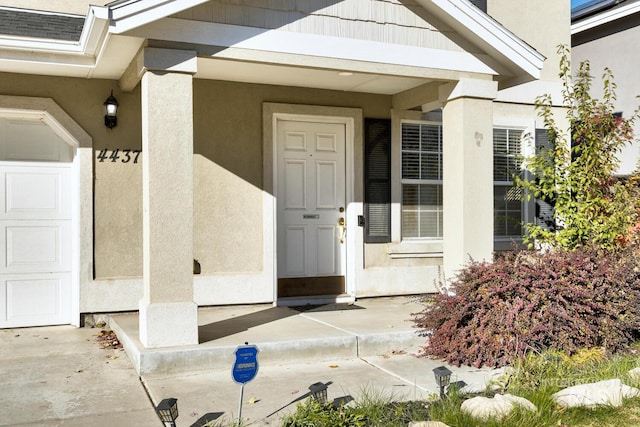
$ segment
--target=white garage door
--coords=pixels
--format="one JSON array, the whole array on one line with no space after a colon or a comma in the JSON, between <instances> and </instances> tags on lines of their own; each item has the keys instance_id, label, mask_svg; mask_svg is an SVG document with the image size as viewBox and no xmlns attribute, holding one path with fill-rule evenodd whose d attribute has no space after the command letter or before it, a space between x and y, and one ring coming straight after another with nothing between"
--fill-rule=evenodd
<instances>
[{"instance_id":1,"label":"white garage door","mask_svg":"<svg viewBox=\"0 0 640 427\"><path fill-rule=\"evenodd\" d=\"M70 323L71 303L72 237L71 169L69 163L20 163L0 162L0 328Z\"/></svg>"}]
</instances>

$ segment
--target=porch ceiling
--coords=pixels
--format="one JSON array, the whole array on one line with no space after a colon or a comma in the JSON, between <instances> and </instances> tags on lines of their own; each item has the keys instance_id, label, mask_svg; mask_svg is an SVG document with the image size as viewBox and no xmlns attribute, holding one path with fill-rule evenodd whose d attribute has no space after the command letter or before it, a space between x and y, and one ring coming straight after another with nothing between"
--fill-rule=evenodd
<instances>
[{"instance_id":1,"label":"porch ceiling","mask_svg":"<svg viewBox=\"0 0 640 427\"><path fill-rule=\"evenodd\" d=\"M420 78L385 75L381 74L346 71L338 69L327 69L309 68L256 63L242 61L207 58L199 58L196 78L221 80L239 82L312 88L391 95L419 86L432 80Z\"/></svg>"}]
</instances>

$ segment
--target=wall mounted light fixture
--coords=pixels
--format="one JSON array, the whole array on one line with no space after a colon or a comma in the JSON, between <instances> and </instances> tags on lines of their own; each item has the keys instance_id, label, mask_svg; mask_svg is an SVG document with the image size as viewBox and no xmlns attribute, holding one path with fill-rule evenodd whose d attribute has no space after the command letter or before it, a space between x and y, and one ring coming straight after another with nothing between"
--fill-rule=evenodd
<instances>
[{"instance_id":1,"label":"wall mounted light fixture","mask_svg":"<svg viewBox=\"0 0 640 427\"><path fill-rule=\"evenodd\" d=\"M117 125L117 112L119 104L117 100L113 95L113 91L112 90L110 96L105 100L104 105L106 114L104 118L105 120L105 126L111 129Z\"/></svg>"}]
</instances>

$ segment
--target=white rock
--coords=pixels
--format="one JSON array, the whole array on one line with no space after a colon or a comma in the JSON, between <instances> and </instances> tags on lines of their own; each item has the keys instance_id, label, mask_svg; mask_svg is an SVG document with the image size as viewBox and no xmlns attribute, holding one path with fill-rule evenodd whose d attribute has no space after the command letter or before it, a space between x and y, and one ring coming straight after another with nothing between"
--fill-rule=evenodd
<instances>
[{"instance_id":1,"label":"white rock","mask_svg":"<svg viewBox=\"0 0 640 427\"><path fill-rule=\"evenodd\" d=\"M561 390L553 395L553 397L558 405L566 408L583 406L582 407L610 406L617 407L622 406L624 398L630 398L640 395L640 390L635 388L624 385L619 379L613 379L587 384L577 385Z\"/></svg>"},{"instance_id":2,"label":"white rock","mask_svg":"<svg viewBox=\"0 0 640 427\"><path fill-rule=\"evenodd\" d=\"M486 392L488 387L486 384L475 382L476 383L471 383L466 385L459 390L459 394L463 395L466 394L478 394Z\"/></svg>"},{"instance_id":3,"label":"white rock","mask_svg":"<svg viewBox=\"0 0 640 427\"><path fill-rule=\"evenodd\" d=\"M640 367L635 367L637 368L631 369L628 373L629 377L634 380L639 382L640 378Z\"/></svg>"},{"instance_id":4,"label":"white rock","mask_svg":"<svg viewBox=\"0 0 640 427\"><path fill-rule=\"evenodd\" d=\"M509 414L515 407L520 406L532 411L536 411L537 409L534 404L526 399L508 394L502 395L497 393L493 398L489 398L480 396L464 401L461 406L462 411L474 417L485 421L491 418L501 418Z\"/></svg>"},{"instance_id":5,"label":"white rock","mask_svg":"<svg viewBox=\"0 0 640 427\"><path fill-rule=\"evenodd\" d=\"M622 384L622 392L623 398L628 398L626 399L638 397L640 394L640 389L628 386L624 384Z\"/></svg>"},{"instance_id":6,"label":"white rock","mask_svg":"<svg viewBox=\"0 0 640 427\"><path fill-rule=\"evenodd\" d=\"M437 421L422 421L418 422L410 422L408 426L409 427L449 427L449 426L441 422Z\"/></svg>"}]
</instances>

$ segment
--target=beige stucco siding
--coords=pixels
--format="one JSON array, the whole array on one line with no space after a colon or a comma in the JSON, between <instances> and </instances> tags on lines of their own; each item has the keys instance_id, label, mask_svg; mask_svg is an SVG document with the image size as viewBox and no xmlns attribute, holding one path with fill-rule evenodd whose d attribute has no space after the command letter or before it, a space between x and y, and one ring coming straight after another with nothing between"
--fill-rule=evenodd
<instances>
[{"instance_id":1,"label":"beige stucco siding","mask_svg":"<svg viewBox=\"0 0 640 427\"><path fill-rule=\"evenodd\" d=\"M450 29L443 27L437 28L427 22L424 9L411 1L385 0L337 0L321 2L307 2L247 0L224 1L214 0L174 15L176 18L268 29L374 41L413 46L436 48L457 51L463 50L450 38Z\"/></svg>"},{"instance_id":2,"label":"beige stucco siding","mask_svg":"<svg viewBox=\"0 0 640 427\"><path fill-rule=\"evenodd\" d=\"M116 82L104 80L91 80L34 76L13 74L0 74L0 93L7 95L41 97L51 98L59 105L93 138L94 150L108 149L110 155L114 149L140 149L140 109L139 90L132 93L118 93ZM95 258L95 272L97 277L121 277L140 276L142 255L141 242L141 164L94 160ZM104 102L112 89L120 104L117 127L110 130L104 126Z\"/></svg>"},{"instance_id":3,"label":"beige stucco siding","mask_svg":"<svg viewBox=\"0 0 640 427\"><path fill-rule=\"evenodd\" d=\"M203 274L260 272L263 268L263 229L262 184L263 169L262 104L268 102L362 108L366 117L389 117L390 97L384 96L296 88L292 88L201 80L196 80L194 84L195 119L194 128L195 231L195 244L194 257L200 262Z\"/></svg>"},{"instance_id":4,"label":"beige stucco siding","mask_svg":"<svg viewBox=\"0 0 640 427\"><path fill-rule=\"evenodd\" d=\"M571 38L569 29L570 11L570 2L553 0L519 1L507 0L487 0L487 13L547 58L541 74L541 80L548 81L558 81L558 60L557 49L558 45L570 46Z\"/></svg>"},{"instance_id":5,"label":"beige stucco siding","mask_svg":"<svg viewBox=\"0 0 640 427\"><path fill-rule=\"evenodd\" d=\"M612 28L604 28L604 32L611 32L604 37L598 38L572 47L572 64L574 73L577 72L580 62L589 61L593 78L591 89L591 94L594 98L601 99L602 95L602 75L605 68L609 68L613 74L614 80L618 87L617 98L614 102L616 111L622 112L624 118L630 118L639 105L638 98L640 94L640 87L638 83L638 69L640 69L640 55L638 55L638 40L640 40L640 27L627 28L623 29L611 25ZM619 155L620 163L619 173L624 175L632 173L638 166L638 158L640 154L640 144L637 140L640 136L640 129L636 123L635 129L636 141L632 144L625 146ZM580 34L580 38L587 39L594 34L587 32L584 34Z\"/></svg>"}]
</instances>

